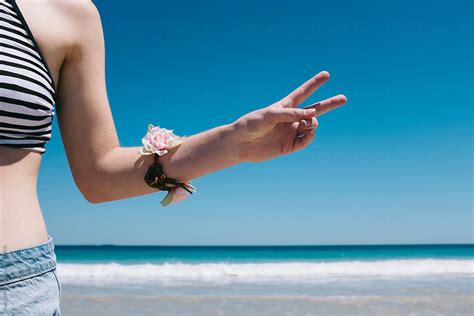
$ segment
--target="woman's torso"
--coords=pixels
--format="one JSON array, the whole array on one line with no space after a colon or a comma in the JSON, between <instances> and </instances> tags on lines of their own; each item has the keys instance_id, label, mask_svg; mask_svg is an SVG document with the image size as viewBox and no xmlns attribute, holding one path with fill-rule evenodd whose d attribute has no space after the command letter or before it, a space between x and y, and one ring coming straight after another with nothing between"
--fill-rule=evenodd
<instances>
[{"instance_id":1,"label":"woman's torso","mask_svg":"<svg viewBox=\"0 0 474 316\"><path fill-rule=\"evenodd\" d=\"M28 150L4 146L0 146L0 252L10 251L36 245L47 241L48 235L44 222L37 194L37 180L42 157L40 153ZM49 68L55 84L54 90L58 91L60 80L60 69L70 46L68 42L68 34L74 30L68 28L67 16L62 13L65 8L61 1L47 0L39 1L15 0L37 42Z\"/></svg>"}]
</instances>

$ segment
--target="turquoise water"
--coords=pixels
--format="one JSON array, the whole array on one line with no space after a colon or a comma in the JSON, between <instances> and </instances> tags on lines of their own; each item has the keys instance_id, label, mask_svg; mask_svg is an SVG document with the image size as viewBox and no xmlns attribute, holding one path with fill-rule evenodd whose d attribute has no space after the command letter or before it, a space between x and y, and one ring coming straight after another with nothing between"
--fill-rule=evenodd
<instances>
[{"instance_id":1,"label":"turquoise water","mask_svg":"<svg viewBox=\"0 0 474 316\"><path fill-rule=\"evenodd\" d=\"M98 314L105 315L154 314L173 315L298 315L406 315L410 314L431 315L473 315L474 305L474 245L410 245L342 246L187 247L119 246L58 246L56 250L58 261L58 273L64 289L62 302L65 312L71 315Z\"/></svg>"},{"instance_id":2,"label":"turquoise water","mask_svg":"<svg viewBox=\"0 0 474 316\"><path fill-rule=\"evenodd\" d=\"M214 262L268 262L291 261L335 261L358 260L368 261L373 260L404 259L474 259L474 244L459 244L455 245L398 245L350 246L113 246L109 245L99 246L57 246L56 251L59 263L100 263L115 262L123 264L179 262L191 263Z\"/></svg>"}]
</instances>

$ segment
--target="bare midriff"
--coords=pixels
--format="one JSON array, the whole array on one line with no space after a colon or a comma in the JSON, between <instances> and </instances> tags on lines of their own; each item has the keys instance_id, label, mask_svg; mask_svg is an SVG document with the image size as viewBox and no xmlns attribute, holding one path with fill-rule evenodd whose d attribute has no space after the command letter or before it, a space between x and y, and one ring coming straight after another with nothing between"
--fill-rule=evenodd
<instances>
[{"instance_id":1,"label":"bare midriff","mask_svg":"<svg viewBox=\"0 0 474 316\"><path fill-rule=\"evenodd\" d=\"M0 146L0 252L7 252L35 246L48 241L48 236L37 194L37 180L42 157L38 152L5 146Z\"/></svg>"}]
</instances>

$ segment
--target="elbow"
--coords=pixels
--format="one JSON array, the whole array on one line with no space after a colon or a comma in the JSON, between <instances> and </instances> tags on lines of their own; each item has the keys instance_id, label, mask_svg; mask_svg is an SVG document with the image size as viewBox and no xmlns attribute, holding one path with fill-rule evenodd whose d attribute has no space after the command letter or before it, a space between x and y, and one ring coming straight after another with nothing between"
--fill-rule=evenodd
<instances>
[{"instance_id":1,"label":"elbow","mask_svg":"<svg viewBox=\"0 0 474 316\"><path fill-rule=\"evenodd\" d=\"M81 190L81 192L83 196L89 203L93 204L97 204L105 202L106 200L102 198L98 194L94 193L89 193L91 192Z\"/></svg>"},{"instance_id":2,"label":"elbow","mask_svg":"<svg viewBox=\"0 0 474 316\"><path fill-rule=\"evenodd\" d=\"M108 201L101 189L100 191L101 186L93 175L83 173L80 175L74 176L74 180L78 189L83 196L89 203L93 204L97 204L102 203Z\"/></svg>"}]
</instances>

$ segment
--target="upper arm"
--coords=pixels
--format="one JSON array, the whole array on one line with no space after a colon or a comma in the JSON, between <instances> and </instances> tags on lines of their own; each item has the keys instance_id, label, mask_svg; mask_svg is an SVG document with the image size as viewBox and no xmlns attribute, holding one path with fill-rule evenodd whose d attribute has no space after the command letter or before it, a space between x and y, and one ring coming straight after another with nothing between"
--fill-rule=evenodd
<instances>
[{"instance_id":1,"label":"upper arm","mask_svg":"<svg viewBox=\"0 0 474 316\"><path fill-rule=\"evenodd\" d=\"M57 118L65 150L77 186L85 185L101 157L111 149L120 146L106 92L105 71L105 54L103 30L98 10L91 1L76 1L74 5L74 10L69 10L72 33L74 40L61 69L57 95Z\"/></svg>"}]
</instances>

